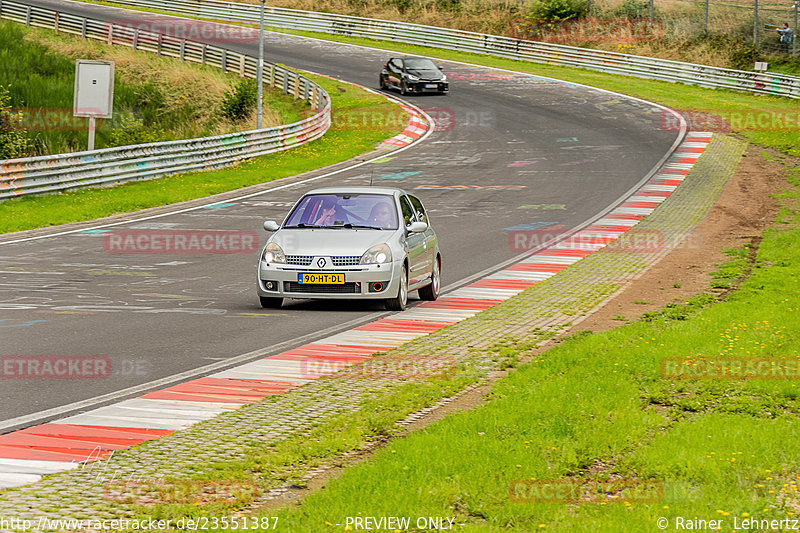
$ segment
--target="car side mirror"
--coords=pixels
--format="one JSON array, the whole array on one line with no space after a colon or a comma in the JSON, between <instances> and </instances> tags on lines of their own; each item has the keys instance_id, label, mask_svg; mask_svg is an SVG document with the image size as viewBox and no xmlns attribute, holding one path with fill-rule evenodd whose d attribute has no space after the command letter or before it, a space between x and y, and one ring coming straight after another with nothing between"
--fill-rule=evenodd
<instances>
[{"instance_id":1,"label":"car side mirror","mask_svg":"<svg viewBox=\"0 0 800 533\"><path fill-rule=\"evenodd\" d=\"M273 220L269 220L264 222L263 226L266 231L268 231L272 232L277 231L280 227L278 223Z\"/></svg>"},{"instance_id":2,"label":"car side mirror","mask_svg":"<svg viewBox=\"0 0 800 533\"><path fill-rule=\"evenodd\" d=\"M428 224L424 222L419 221L415 221L410 224L406 226L407 231L414 233L418 233L425 232L428 228Z\"/></svg>"},{"instance_id":3,"label":"car side mirror","mask_svg":"<svg viewBox=\"0 0 800 533\"><path fill-rule=\"evenodd\" d=\"M443 66L441 65L437 65L437 68L441 71L443 70Z\"/></svg>"}]
</instances>

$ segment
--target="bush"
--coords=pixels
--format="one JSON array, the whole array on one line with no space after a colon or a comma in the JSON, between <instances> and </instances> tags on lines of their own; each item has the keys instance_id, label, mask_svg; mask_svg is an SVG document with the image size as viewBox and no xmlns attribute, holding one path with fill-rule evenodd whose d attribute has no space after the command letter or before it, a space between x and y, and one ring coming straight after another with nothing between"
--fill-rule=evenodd
<instances>
[{"instance_id":1,"label":"bush","mask_svg":"<svg viewBox=\"0 0 800 533\"><path fill-rule=\"evenodd\" d=\"M139 144L145 144L167 140L168 136L164 130L152 128L146 128L142 119L137 117L132 113L121 113L120 118L114 117L115 126L110 133L108 146L123 146Z\"/></svg>"},{"instance_id":2,"label":"bush","mask_svg":"<svg viewBox=\"0 0 800 533\"><path fill-rule=\"evenodd\" d=\"M580 18L584 17L587 13L588 6L586 1L582 0L539 0L532 8L530 14L531 19L540 21L555 22Z\"/></svg>"},{"instance_id":3,"label":"bush","mask_svg":"<svg viewBox=\"0 0 800 533\"><path fill-rule=\"evenodd\" d=\"M413 7L413 0L389 0L389 5L392 5L402 13L404 13Z\"/></svg>"},{"instance_id":4,"label":"bush","mask_svg":"<svg viewBox=\"0 0 800 533\"><path fill-rule=\"evenodd\" d=\"M14 113L11 107L11 97L8 87L0 85L0 159L6 159L23 157L29 155L32 150L33 145L26 131L20 128L20 115Z\"/></svg>"},{"instance_id":5,"label":"bush","mask_svg":"<svg viewBox=\"0 0 800 533\"><path fill-rule=\"evenodd\" d=\"M732 49L730 56L731 68L742 70L752 70L756 61L761 61L761 55L759 50L752 45L739 44Z\"/></svg>"},{"instance_id":6,"label":"bush","mask_svg":"<svg viewBox=\"0 0 800 533\"><path fill-rule=\"evenodd\" d=\"M461 0L437 0L436 3L438 9L448 12L461 12Z\"/></svg>"},{"instance_id":7,"label":"bush","mask_svg":"<svg viewBox=\"0 0 800 533\"><path fill-rule=\"evenodd\" d=\"M632 20L646 18L650 17L649 16L650 3L646 0L625 0L613 11L613 16L621 18L626 18Z\"/></svg>"},{"instance_id":8,"label":"bush","mask_svg":"<svg viewBox=\"0 0 800 533\"><path fill-rule=\"evenodd\" d=\"M225 92L221 106L222 115L233 121L239 121L248 117L257 106L257 82L252 79L244 79L238 84L234 90Z\"/></svg>"}]
</instances>

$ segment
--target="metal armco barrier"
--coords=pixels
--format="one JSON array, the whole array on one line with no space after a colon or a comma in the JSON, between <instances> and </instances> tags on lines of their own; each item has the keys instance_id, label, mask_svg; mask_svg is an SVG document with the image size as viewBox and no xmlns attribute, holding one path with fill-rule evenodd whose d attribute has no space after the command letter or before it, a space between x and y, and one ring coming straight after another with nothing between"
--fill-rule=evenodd
<instances>
[{"instance_id":1,"label":"metal armco barrier","mask_svg":"<svg viewBox=\"0 0 800 533\"><path fill-rule=\"evenodd\" d=\"M495 56L531 62L578 67L629 76L695 85L708 88L724 88L800 99L800 78L787 75L749 72L626 54L516 39L500 36L399 22L271 7L265 9L265 24L274 27L384 40ZM259 5L210 0L114 0L117 4L170 11L175 13L210 19L258 23Z\"/></svg>"},{"instance_id":2,"label":"metal armco barrier","mask_svg":"<svg viewBox=\"0 0 800 533\"><path fill-rule=\"evenodd\" d=\"M296 123L264 129L202 138L126 146L74 153L5 160L0 161L0 200L28 194L54 192L83 187L109 185L130 181L155 178L177 173L226 167L242 160L282 150L317 139L327 131L331 123L330 99L324 89L307 79L281 66L265 62L265 82L309 103L316 114ZM246 77L256 77L257 59L222 48L122 26L112 26L105 22L12 2L0 0L0 18L78 35L190 61L219 67Z\"/></svg>"}]
</instances>

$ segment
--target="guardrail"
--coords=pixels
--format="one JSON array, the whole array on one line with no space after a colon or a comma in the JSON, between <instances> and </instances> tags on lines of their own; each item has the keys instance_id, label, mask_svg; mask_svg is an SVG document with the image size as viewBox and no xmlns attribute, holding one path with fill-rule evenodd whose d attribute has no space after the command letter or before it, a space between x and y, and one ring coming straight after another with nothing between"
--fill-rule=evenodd
<instances>
[{"instance_id":1,"label":"guardrail","mask_svg":"<svg viewBox=\"0 0 800 533\"><path fill-rule=\"evenodd\" d=\"M599 50L587 49L423 25L272 7L266 7L265 12L265 23L273 27L326 33L406 43L496 56L525 61L584 68L617 74L694 85L709 88L725 88L800 99L800 79L792 76L770 73L757 73ZM163 10L199 18L258 23L259 5L210 0L114 0L116 4Z\"/></svg>"},{"instance_id":2,"label":"guardrail","mask_svg":"<svg viewBox=\"0 0 800 533\"><path fill-rule=\"evenodd\" d=\"M213 169L231 165L241 160L283 150L318 138L329 129L331 121L330 99L324 89L304 77L278 65L265 62L264 82L298 98L307 100L316 114L292 124L258 130L193 139L135 145L49 156L41 156L0 161L0 200L28 194L52 192L90 186L109 185L135 180L150 179L187 171ZM256 77L257 58L222 48L78 16L4 0L0 0L0 18L74 34L177 58L181 60L216 66L244 77Z\"/></svg>"}]
</instances>

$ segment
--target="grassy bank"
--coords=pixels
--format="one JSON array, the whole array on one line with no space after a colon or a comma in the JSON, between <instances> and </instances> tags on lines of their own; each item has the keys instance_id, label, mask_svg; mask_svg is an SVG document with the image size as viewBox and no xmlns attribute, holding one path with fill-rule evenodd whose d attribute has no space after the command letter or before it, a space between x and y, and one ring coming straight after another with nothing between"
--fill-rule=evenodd
<instances>
[{"instance_id":1,"label":"grassy bank","mask_svg":"<svg viewBox=\"0 0 800 533\"><path fill-rule=\"evenodd\" d=\"M233 93L242 80L234 74L223 72L219 69L184 62L122 47L5 21L0 24L0 84L8 88L11 108L22 111L23 117L18 127L28 132L31 148L25 155L40 155L85 150L87 145L87 119L72 118L75 66L75 59L99 59L115 61L114 118L98 122L96 147L101 148L118 145L206 136L255 128L255 107L239 121L223 115L222 106L226 93ZM295 122L308 107L274 89L265 92L265 126Z\"/></svg>"},{"instance_id":2,"label":"grassy bank","mask_svg":"<svg viewBox=\"0 0 800 533\"><path fill-rule=\"evenodd\" d=\"M368 461L349 470L297 506L269 512L291 531L305 531L344 529L347 516L455 517L463 531L655 531L658 519L666 519L667 530L675 531L680 519L721 520L722 531L748 519L784 520L798 514L798 463L792 443L800 437L798 372L790 379L771 379L778 374L768 371L766 379L669 379L664 360L733 361L756 357L770 358L774 364L796 365L800 359L800 217L798 209L800 169L793 168L790 176L791 190L783 195L785 206L776 225L765 233L749 278L721 304L706 294L647 316L645 320L599 334L579 332L495 384L486 404L443 420L404 439L393 441ZM543 487L581 485L584 494L576 501L551 501ZM741 268L737 257L724 276ZM636 491L645 485L654 491Z\"/></svg>"},{"instance_id":3,"label":"grassy bank","mask_svg":"<svg viewBox=\"0 0 800 533\"><path fill-rule=\"evenodd\" d=\"M732 68L753 69L754 60L781 60L783 67L795 72L800 71L800 62L793 60L787 62L785 54L780 54L777 32L763 28L765 24L779 26L786 22L793 24L792 5L760 1L759 26L759 47L753 47L753 28L752 9L736 2L714 1L710 3L707 31L703 3L680 0L655 0L654 23L649 22L649 2L645 0L507 0L438 0L434 2L419 0L336 0L324 2L317 0L272 0L270 6L344 14L353 16L402 21L590 48L596 48ZM258 0L241 0L246 3L258 4Z\"/></svg>"},{"instance_id":4,"label":"grassy bank","mask_svg":"<svg viewBox=\"0 0 800 533\"><path fill-rule=\"evenodd\" d=\"M347 84L320 77L308 76L330 93L334 110L332 126L323 138L289 150L260 157L223 170L184 174L148 181L129 183L109 188L84 189L65 193L8 200L0 203L0 234L10 232L86 220L194 199L291 176L347 160L372 149L380 142L403 130L407 121L407 115L385 99ZM381 122L379 127L363 128L361 117L370 118L378 114L393 118Z\"/></svg>"}]
</instances>

